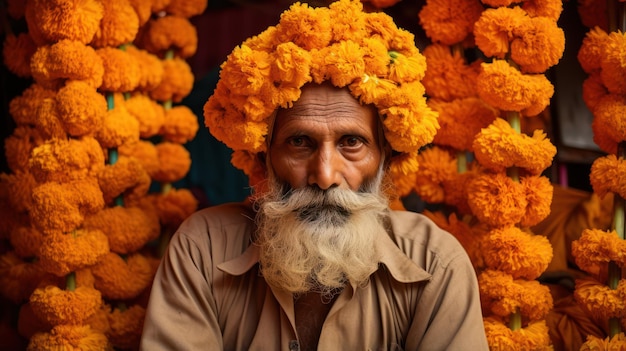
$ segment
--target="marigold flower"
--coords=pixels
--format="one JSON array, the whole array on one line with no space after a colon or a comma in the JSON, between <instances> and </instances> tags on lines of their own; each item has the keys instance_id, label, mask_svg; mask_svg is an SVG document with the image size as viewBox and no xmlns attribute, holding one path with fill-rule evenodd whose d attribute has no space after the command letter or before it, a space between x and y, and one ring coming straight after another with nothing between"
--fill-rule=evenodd
<instances>
[{"instance_id":1,"label":"marigold flower","mask_svg":"<svg viewBox=\"0 0 626 351\"><path fill-rule=\"evenodd\" d=\"M332 26L335 24L331 22L328 9L324 8L317 8L309 7L306 3L299 6L292 6L280 16L280 22L276 27L276 31L277 41L282 43L289 42L293 42L294 44L307 50L316 49L320 49L329 45L332 38Z\"/></svg>"},{"instance_id":2,"label":"marigold flower","mask_svg":"<svg viewBox=\"0 0 626 351\"><path fill-rule=\"evenodd\" d=\"M265 169L259 161L257 155L243 150L235 150L231 156L231 163L237 168L243 171L246 176L248 177L249 183L253 188L254 186L256 192L263 192L258 189L260 185L267 177Z\"/></svg>"},{"instance_id":3,"label":"marigold flower","mask_svg":"<svg viewBox=\"0 0 626 351\"><path fill-rule=\"evenodd\" d=\"M38 333L32 336L27 349L28 351L43 350L81 350L88 351L111 350L112 346L105 335L93 330L88 325L57 325L48 333Z\"/></svg>"},{"instance_id":4,"label":"marigold flower","mask_svg":"<svg viewBox=\"0 0 626 351\"><path fill-rule=\"evenodd\" d=\"M175 16L189 18L203 13L207 6L207 0L190 0L182 2L178 1L171 1L165 9L166 12Z\"/></svg>"},{"instance_id":5,"label":"marigold flower","mask_svg":"<svg viewBox=\"0 0 626 351\"><path fill-rule=\"evenodd\" d=\"M412 153L405 153L393 156L391 160L389 171L389 176L393 184L393 189L386 189L386 195L391 199L395 197L399 197L408 195L413 190L417 171L419 166L417 159L417 152Z\"/></svg>"},{"instance_id":6,"label":"marigold flower","mask_svg":"<svg viewBox=\"0 0 626 351\"><path fill-rule=\"evenodd\" d=\"M509 46L516 29L523 23L529 20L527 13L521 7L516 6L511 8L507 7L490 8L483 11L479 18L474 25L474 33L476 45L486 56L495 57L502 59L510 50Z\"/></svg>"},{"instance_id":7,"label":"marigold flower","mask_svg":"<svg viewBox=\"0 0 626 351\"><path fill-rule=\"evenodd\" d=\"M182 145L165 141L156 145L160 164L159 170L153 175L153 180L164 183L169 183L177 181L183 178L187 173L191 165L191 160L189 152Z\"/></svg>"},{"instance_id":8,"label":"marigold flower","mask_svg":"<svg viewBox=\"0 0 626 351\"><path fill-rule=\"evenodd\" d=\"M105 98L94 88L82 81L69 81L56 93L56 103L57 115L65 130L71 136L78 137L90 134L93 135L102 125L106 115L107 105Z\"/></svg>"},{"instance_id":9,"label":"marigold flower","mask_svg":"<svg viewBox=\"0 0 626 351\"><path fill-rule=\"evenodd\" d=\"M446 101L450 101L455 99L476 96L476 92L475 83L480 71L480 61L476 61L470 65L466 63L460 52L452 51L449 47L438 44L427 45L424 51L428 68L422 81L426 89L426 93L432 98L437 98Z\"/></svg>"},{"instance_id":10,"label":"marigold flower","mask_svg":"<svg viewBox=\"0 0 626 351\"><path fill-rule=\"evenodd\" d=\"M467 38L472 32L476 23L484 9L479 0L462 1L456 0L427 0L425 5L421 9L419 13L419 22L428 37L435 43L441 43L447 45L453 45L461 42Z\"/></svg>"},{"instance_id":11,"label":"marigold flower","mask_svg":"<svg viewBox=\"0 0 626 351\"><path fill-rule=\"evenodd\" d=\"M532 73L542 73L558 63L563 54L565 46L565 36L564 31L560 28L555 21L545 17L535 17L521 23L514 31L516 37L510 41L510 56L513 61L520 66L521 72Z\"/></svg>"},{"instance_id":12,"label":"marigold flower","mask_svg":"<svg viewBox=\"0 0 626 351\"><path fill-rule=\"evenodd\" d=\"M609 154L609 155L597 158L592 165L590 173L590 182L594 191L598 196L603 197L609 192L616 193L622 196L626 195L626 183L620 181L620 176L626 169L626 161L619 159L613 154Z\"/></svg>"},{"instance_id":13,"label":"marigold flower","mask_svg":"<svg viewBox=\"0 0 626 351\"><path fill-rule=\"evenodd\" d=\"M518 133L503 119L497 118L491 125L481 130L474 140L473 147L476 158L481 165L496 172L503 172L506 168L515 166L523 168L532 174L539 174L551 164L553 158L556 153L556 148L541 130L535 130L532 136Z\"/></svg>"},{"instance_id":14,"label":"marigold flower","mask_svg":"<svg viewBox=\"0 0 626 351\"><path fill-rule=\"evenodd\" d=\"M618 237L616 231L605 231L598 229L584 229L579 239L572 242L572 254L577 265L583 270L591 274L598 275L601 271L603 266L612 260L622 267L626 267L626 242Z\"/></svg>"},{"instance_id":15,"label":"marigold flower","mask_svg":"<svg viewBox=\"0 0 626 351\"><path fill-rule=\"evenodd\" d=\"M348 86L353 95L359 98L362 103L367 104L372 104L376 101L380 101L386 98L387 95L393 93L396 87L396 83L387 79L380 79L377 77L366 74L361 78L357 80Z\"/></svg>"},{"instance_id":16,"label":"marigold flower","mask_svg":"<svg viewBox=\"0 0 626 351\"><path fill-rule=\"evenodd\" d=\"M417 156L417 163L419 164L414 185L414 189L419 196L426 202L435 204L443 202L445 197L445 192L442 183L446 180L452 179L456 173L456 159L446 150L436 146L423 149Z\"/></svg>"},{"instance_id":17,"label":"marigold flower","mask_svg":"<svg viewBox=\"0 0 626 351\"><path fill-rule=\"evenodd\" d=\"M600 0L582 0L577 3L577 11L582 23L585 27L590 28L599 27L605 31L608 31L608 19L607 2Z\"/></svg>"},{"instance_id":18,"label":"marigold flower","mask_svg":"<svg viewBox=\"0 0 626 351\"><path fill-rule=\"evenodd\" d=\"M198 119L191 109L183 105L180 105L165 111L165 121L161 128L160 133L164 138L166 140L176 143L184 144L194 138L199 127Z\"/></svg>"},{"instance_id":19,"label":"marigold flower","mask_svg":"<svg viewBox=\"0 0 626 351\"><path fill-rule=\"evenodd\" d=\"M591 277L584 277L576 280L576 288L574 292L574 297L578 304L586 311L599 320L611 318L622 318L626 313L626 280L622 279L620 280L616 289L612 289L606 285L599 282Z\"/></svg>"},{"instance_id":20,"label":"marigold flower","mask_svg":"<svg viewBox=\"0 0 626 351\"><path fill-rule=\"evenodd\" d=\"M111 204L117 196L122 196L126 199L134 199L143 197L148 193L151 181L149 176L137 159L121 156L115 164L105 165L97 175L97 179L103 194L103 197L106 204Z\"/></svg>"},{"instance_id":21,"label":"marigold flower","mask_svg":"<svg viewBox=\"0 0 626 351\"><path fill-rule=\"evenodd\" d=\"M621 32L612 32L608 35L608 39L603 42L604 46L603 54L601 58L601 69L600 73L604 86L606 86L609 92L622 95L626 94L626 64L623 59L626 54L626 34L620 31Z\"/></svg>"},{"instance_id":22,"label":"marigold flower","mask_svg":"<svg viewBox=\"0 0 626 351\"><path fill-rule=\"evenodd\" d=\"M452 213L447 217L441 212L431 212L425 209L424 214L436 223L438 227L442 228L452 234L461 244L468 254L475 269L480 269L484 266L481 250L481 243L484 238L486 231L482 225L472 225L467 221L459 219L456 213Z\"/></svg>"},{"instance_id":23,"label":"marigold flower","mask_svg":"<svg viewBox=\"0 0 626 351\"><path fill-rule=\"evenodd\" d=\"M544 320L529 323L526 327L514 331L505 324L500 319L492 317L486 317L484 320L485 330L490 351L497 351L524 350L543 350L548 349L551 345L551 340L549 334L549 329Z\"/></svg>"},{"instance_id":24,"label":"marigold flower","mask_svg":"<svg viewBox=\"0 0 626 351\"><path fill-rule=\"evenodd\" d=\"M523 2L522 7L528 14L531 17L544 17L556 22L559 18L563 10L563 5L561 0L528 0Z\"/></svg>"},{"instance_id":25,"label":"marigold flower","mask_svg":"<svg viewBox=\"0 0 626 351\"><path fill-rule=\"evenodd\" d=\"M102 19L100 20L98 29L95 34L90 44L97 48L110 47L116 47L124 44L133 42L139 30L139 17L128 0L110 0L102 2L104 10Z\"/></svg>"},{"instance_id":26,"label":"marigold flower","mask_svg":"<svg viewBox=\"0 0 626 351\"><path fill-rule=\"evenodd\" d=\"M132 0L128 0L129 3L133 8L138 18L139 29L151 19L152 13L152 7L154 1Z\"/></svg>"},{"instance_id":27,"label":"marigold flower","mask_svg":"<svg viewBox=\"0 0 626 351\"><path fill-rule=\"evenodd\" d=\"M102 83L102 79L104 74L104 70L101 59L93 48L77 41L65 40L61 40L49 46L40 46L33 55L30 62L31 71L32 75L36 82L47 88L56 89L63 85L65 80L81 80L87 83L94 88L98 88Z\"/></svg>"},{"instance_id":28,"label":"marigold flower","mask_svg":"<svg viewBox=\"0 0 626 351\"><path fill-rule=\"evenodd\" d=\"M34 30L46 41L51 43L66 39L88 44L94 36L103 17L103 6L102 2L94 0L34 0L27 3L25 9L25 17L30 31Z\"/></svg>"},{"instance_id":29,"label":"marigold flower","mask_svg":"<svg viewBox=\"0 0 626 351\"><path fill-rule=\"evenodd\" d=\"M30 162L30 171L38 183L53 182L53 181L62 183L74 180L82 180L94 176L101 170L104 165L104 155L97 141L90 137L86 137L79 139L52 139L37 147L32 150Z\"/></svg>"},{"instance_id":30,"label":"marigold flower","mask_svg":"<svg viewBox=\"0 0 626 351\"><path fill-rule=\"evenodd\" d=\"M43 233L32 226L20 226L13 229L10 233L9 240L16 255L26 259L37 257L39 254L39 250L43 242Z\"/></svg>"},{"instance_id":31,"label":"marigold flower","mask_svg":"<svg viewBox=\"0 0 626 351\"><path fill-rule=\"evenodd\" d=\"M17 171L11 174L0 173L0 181L6 188L7 199L12 208L19 212L26 212L30 207L32 203L32 198L31 196L32 190L37 184L36 180L30 172Z\"/></svg>"},{"instance_id":32,"label":"marigold flower","mask_svg":"<svg viewBox=\"0 0 626 351\"><path fill-rule=\"evenodd\" d=\"M476 177L467 185L468 203L472 211L479 220L488 224L493 227L505 227L519 222L524 215L528 204L525 194L525 189L521 184L514 181L503 173L497 173L493 174L483 174Z\"/></svg>"},{"instance_id":33,"label":"marigold flower","mask_svg":"<svg viewBox=\"0 0 626 351\"><path fill-rule=\"evenodd\" d=\"M122 349L133 350L139 349L139 345L141 338L143 327L143 323L145 316L145 310L142 306L134 305L125 310L115 309L109 314L108 313L109 328L106 335L114 346Z\"/></svg>"},{"instance_id":34,"label":"marigold flower","mask_svg":"<svg viewBox=\"0 0 626 351\"><path fill-rule=\"evenodd\" d=\"M586 105L592 113L595 109L598 104L603 97L609 94L609 92L602 82L599 72L594 72L589 75L583 82L582 87L582 96L584 101Z\"/></svg>"},{"instance_id":35,"label":"marigold flower","mask_svg":"<svg viewBox=\"0 0 626 351\"><path fill-rule=\"evenodd\" d=\"M134 94L123 103L129 113L138 121L139 124L140 138L150 138L158 134L165 121L165 110L163 106L150 98L146 95L142 94Z\"/></svg>"},{"instance_id":36,"label":"marigold flower","mask_svg":"<svg viewBox=\"0 0 626 351\"><path fill-rule=\"evenodd\" d=\"M14 97L9 104L9 113L18 126L25 125L37 125L36 114L32 111L37 111L45 99L55 99L57 92L54 90L48 89L36 83L33 83L22 92L21 95Z\"/></svg>"},{"instance_id":37,"label":"marigold flower","mask_svg":"<svg viewBox=\"0 0 626 351\"><path fill-rule=\"evenodd\" d=\"M479 97L489 104L501 110L510 111L519 111L526 116L533 116L538 114L544 110L553 94L554 88L548 79L543 74L533 75L525 75L513 67L503 60L495 60L489 64L485 63L481 64L483 70L478 76L476 83L476 87Z\"/></svg>"},{"instance_id":38,"label":"marigold flower","mask_svg":"<svg viewBox=\"0 0 626 351\"><path fill-rule=\"evenodd\" d=\"M473 179L479 175L481 171L478 169L472 170L462 173L457 173L451 179L442 181L445 195L444 202L445 203L456 208L457 213L464 215L467 214L472 214L473 211L468 201L468 189L467 185L471 183Z\"/></svg>"},{"instance_id":39,"label":"marigold flower","mask_svg":"<svg viewBox=\"0 0 626 351\"><path fill-rule=\"evenodd\" d=\"M149 92L149 95L154 99L160 101L166 101L171 100L176 103L181 102L183 98L189 95L193 87L194 80L194 76L189 65L183 60L177 57L163 61L164 75L159 85Z\"/></svg>"},{"instance_id":40,"label":"marigold flower","mask_svg":"<svg viewBox=\"0 0 626 351\"><path fill-rule=\"evenodd\" d=\"M43 279L48 275L40 266L37 262L33 263L24 261L13 251L9 251L0 255L0 294L16 304L20 304L25 302Z\"/></svg>"},{"instance_id":41,"label":"marigold flower","mask_svg":"<svg viewBox=\"0 0 626 351\"><path fill-rule=\"evenodd\" d=\"M313 55L313 61L311 65L311 75L314 81L319 84L329 79L336 87L343 87L361 77L365 74L365 62L363 58L364 54L359 44L352 41L343 41L333 44L320 50Z\"/></svg>"},{"instance_id":42,"label":"marigold flower","mask_svg":"<svg viewBox=\"0 0 626 351\"><path fill-rule=\"evenodd\" d=\"M608 136L613 142L620 142L626 139L626 123L621 116L626 110L626 96L615 94L608 94L600 99L594 109L594 132L602 128L602 135Z\"/></svg>"},{"instance_id":43,"label":"marigold flower","mask_svg":"<svg viewBox=\"0 0 626 351\"><path fill-rule=\"evenodd\" d=\"M618 143L622 141L613 140L613 137L609 134L611 133L602 119L595 116L592 121L593 140L595 144L599 146L601 150L605 151L609 154L616 154L618 150Z\"/></svg>"},{"instance_id":44,"label":"marigold flower","mask_svg":"<svg viewBox=\"0 0 626 351\"><path fill-rule=\"evenodd\" d=\"M362 14L363 8L362 2L358 1L338 1L331 3L328 7L331 13L331 29L333 37L330 43L351 40L357 42L368 36L365 24L367 22L365 18Z\"/></svg>"},{"instance_id":45,"label":"marigold flower","mask_svg":"<svg viewBox=\"0 0 626 351\"><path fill-rule=\"evenodd\" d=\"M577 58L582 68L586 73L590 74L595 71L599 71L601 67L602 58L604 54L605 44L609 39L609 35L603 30L597 27L595 27L588 31L583 39L577 54Z\"/></svg>"},{"instance_id":46,"label":"marigold flower","mask_svg":"<svg viewBox=\"0 0 626 351\"><path fill-rule=\"evenodd\" d=\"M515 279L523 279L532 280L538 278L545 270L552 259L553 255L552 247L546 236L536 235L523 231L516 227L510 227L493 229L482 243L482 247L485 263L488 268L501 271L511 275Z\"/></svg>"},{"instance_id":47,"label":"marigold flower","mask_svg":"<svg viewBox=\"0 0 626 351\"><path fill-rule=\"evenodd\" d=\"M55 286L47 286L44 288L39 288L34 291L30 298L30 305L35 315L39 318L54 326L59 325L80 325L88 318L95 313L102 303L101 295L99 291L92 288L79 286L73 291L62 290Z\"/></svg>"},{"instance_id":48,"label":"marigold flower","mask_svg":"<svg viewBox=\"0 0 626 351\"><path fill-rule=\"evenodd\" d=\"M626 345L626 337L623 332L613 336L609 336L604 339L598 338L592 335L587 336L586 342L581 346L580 351L608 350L616 350L623 349Z\"/></svg>"},{"instance_id":49,"label":"marigold flower","mask_svg":"<svg viewBox=\"0 0 626 351\"><path fill-rule=\"evenodd\" d=\"M123 144L118 150L119 156L125 156L132 157L138 161L151 178L158 171L160 166L159 161L158 152L155 145L151 141L139 140L141 141L131 144Z\"/></svg>"},{"instance_id":50,"label":"marigold flower","mask_svg":"<svg viewBox=\"0 0 626 351\"><path fill-rule=\"evenodd\" d=\"M473 145L474 137L479 133L481 129L490 125L497 118L497 111L487 105L479 99L475 97L467 97L469 98L456 99L449 102L433 99L428 99L428 106L439 114L438 120L440 127L432 143L451 147L457 150L462 150L473 151Z\"/></svg>"},{"instance_id":51,"label":"marigold flower","mask_svg":"<svg viewBox=\"0 0 626 351\"><path fill-rule=\"evenodd\" d=\"M67 234L57 232L46 235L42 242L39 253L42 269L57 276L62 277L70 273L96 264L103 256L109 252L109 243L107 237L102 231L89 228L77 230Z\"/></svg>"},{"instance_id":52,"label":"marigold flower","mask_svg":"<svg viewBox=\"0 0 626 351\"><path fill-rule=\"evenodd\" d=\"M521 178L520 182L525 189L526 194L525 195L528 203L525 214L520 221L520 225L524 227L531 227L536 225L545 219L550 214L553 195L553 188L552 184L548 178L544 176L527 176Z\"/></svg>"},{"instance_id":53,"label":"marigold flower","mask_svg":"<svg viewBox=\"0 0 626 351\"><path fill-rule=\"evenodd\" d=\"M24 126L19 126L4 140L6 161L12 172L27 172L28 170L31 151L38 146L43 144L45 140L40 131L34 127Z\"/></svg>"},{"instance_id":54,"label":"marigold flower","mask_svg":"<svg viewBox=\"0 0 626 351\"><path fill-rule=\"evenodd\" d=\"M158 217L163 225L169 227L176 228L188 217L195 211L197 210L198 202L191 191L187 189L172 189L167 192L168 193L151 195L157 211L158 213Z\"/></svg>"},{"instance_id":55,"label":"marigold flower","mask_svg":"<svg viewBox=\"0 0 626 351\"><path fill-rule=\"evenodd\" d=\"M137 142L139 139L139 123L128 111L124 105L119 105L114 108L107 111L106 117L104 119L103 127L96 131L95 137L103 148L116 148L124 144Z\"/></svg>"},{"instance_id":56,"label":"marigold flower","mask_svg":"<svg viewBox=\"0 0 626 351\"><path fill-rule=\"evenodd\" d=\"M190 57L196 53L198 41L196 28L187 18L175 16L163 16L148 22L142 31L143 33L139 39L141 46L149 52L161 57L169 50L173 50L176 56L183 59Z\"/></svg>"},{"instance_id":57,"label":"marigold flower","mask_svg":"<svg viewBox=\"0 0 626 351\"><path fill-rule=\"evenodd\" d=\"M125 48L126 52L134 58L138 63L139 71L139 81L136 87L138 91L147 92L157 87L163 78L164 72L163 64L159 58L145 50L137 48L133 45L126 45Z\"/></svg>"},{"instance_id":58,"label":"marigold flower","mask_svg":"<svg viewBox=\"0 0 626 351\"><path fill-rule=\"evenodd\" d=\"M390 55L392 59L389 69L389 78L397 82L420 80L424 77L426 70L426 58L422 55L405 56L401 53L391 52Z\"/></svg>"},{"instance_id":59,"label":"marigold flower","mask_svg":"<svg viewBox=\"0 0 626 351\"><path fill-rule=\"evenodd\" d=\"M155 271L147 258L137 253L130 254L124 259L117 254L110 252L97 264L91 269L96 278L95 287L101 292L103 297L108 299L121 300L132 299L138 296L143 290L147 288L152 281Z\"/></svg>"},{"instance_id":60,"label":"marigold flower","mask_svg":"<svg viewBox=\"0 0 626 351\"><path fill-rule=\"evenodd\" d=\"M17 330L20 335L25 338L29 339L37 333L42 333L50 330L54 327L46 322L39 319L33 312L29 302L25 302L27 303L22 304L20 308L17 323Z\"/></svg>"},{"instance_id":61,"label":"marigold flower","mask_svg":"<svg viewBox=\"0 0 626 351\"><path fill-rule=\"evenodd\" d=\"M478 276L481 303L483 310L504 318L514 313L519 309L522 316L530 321L537 321L545 318L553 307L553 300L548 287L540 284L537 280L523 280L515 279L509 274L495 270L487 269Z\"/></svg>"},{"instance_id":62,"label":"marigold flower","mask_svg":"<svg viewBox=\"0 0 626 351\"><path fill-rule=\"evenodd\" d=\"M28 33L21 33L16 36L12 34L7 34L3 46L3 61L5 65L11 72L20 77L27 78L31 77L30 59L35 52L37 47Z\"/></svg>"},{"instance_id":63,"label":"marigold flower","mask_svg":"<svg viewBox=\"0 0 626 351\"><path fill-rule=\"evenodd\" d=\"M126 207L117 206L106 208L91 216L86 218L83 224L84 228L101 231L105 233L109 243L110 251L120 254L127 254L135 252L140 249L150 241L157 238L160 231L159 218L153 213L137 207Z\"/></svg>"},{"instance_id":64,"label":"marigold flower","mask_svg":"<svg viewBox=\"0 0 626 351\"><path fill-rule=\"evenodd\" d=\"M50 182L42 184L33 189L33 206L31 207L30 214L31 221L34 226L45 234L56 231L69 232L73 230L83 222L85 216L96 212L104 207L104 203L101 191L96 181L92 179L86 179L61 184L56 182Z\"/></svg>"},{"instance_id":65,"label":"marigold flower","mask_svg":"<svg viewBox=\"0 0 626 351\"><path fill-rule=\"evenodd\" d=\"M109 92L128 92L134 90L138 85L141 77L141 73L139 63L134 56L123 50L113 47L104 47L96 50L96 52L101 58L103 63L104 71L103 81L99 90Z\"/></svg>"}]
</instances>

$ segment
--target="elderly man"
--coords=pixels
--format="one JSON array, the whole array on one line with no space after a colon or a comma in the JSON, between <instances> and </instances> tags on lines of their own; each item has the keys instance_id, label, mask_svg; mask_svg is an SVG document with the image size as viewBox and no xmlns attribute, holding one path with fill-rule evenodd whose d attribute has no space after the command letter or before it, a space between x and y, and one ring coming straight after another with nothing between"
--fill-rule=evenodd
<instances>
[{"instance_id":1,"label":"elderly man","mask_svg":"<svg viewBox=\"0 0 626 351\"><path fill-rule=\"evenodd\" d=\"M145 321L142 350L487 350L475 272L462 246L449 234L418 213L391 210L390 205L419 147L431 140L437 127L436 115L426 107L419 79L423 76L424 62L412 41L412 36L394 26L384 13L364 13L359 2L343 0L327 7L314 9L297 3L282 15L280 24L245 42L231 54L222 69L219 85L205 107L206 123L212 133L235 150L232 162L248 174L257 194L247 202L206 208L191 216L174 235L155 278Z\"/></svg>"}]
</instances>

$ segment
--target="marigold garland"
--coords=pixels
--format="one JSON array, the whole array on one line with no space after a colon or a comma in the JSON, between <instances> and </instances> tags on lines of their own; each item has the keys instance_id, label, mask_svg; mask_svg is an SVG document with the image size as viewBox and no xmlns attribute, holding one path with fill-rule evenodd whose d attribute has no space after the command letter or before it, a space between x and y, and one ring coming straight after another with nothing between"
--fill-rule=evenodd
<instances>
[{"instance_id":1,"label":"marigold garland","mask_svg":"<svg viewBox=\"0 0 626 351\"><path fill-rule=\"evenodd\" d=\"M79 286L74 291L63 290L53 285L49 285L43 288L39 288L34 291L30 298L30 305L34 314L40 319L51 325L80 325L100 308L102 301L100 292L94 288Z\"/></svg>"},{"instance_id":2,"label":"marigold garland","mask_svg":"<svg viewBox=\"0 0 626 351\"><path fill-rule=\"evenodd\" d=\"M93 39L90 44L96 48L111 47L116 47L133 41L138 33L139 27L139 18L129 1L125 0L110 0L102 3L103 7L103 16L99 23L99 27L95 34Z\"/></svg>"},{"instance_id":3,"label":"marigold garland","mask_svg":"<svg viewBox=\"0 0 626 351\"><path fill-rule=\"evenodd\" d=\"M147 258L138 253L133 253L129 255L124 259L116 253L108 252L98 264L92 266L92 272L96 279L95 284L95 288L101 292L104 298L116 300L126 300L136 298L152 281L153 276L156 271Z\"/></svg>"},{"instance_id":4,"label":"marigold garland","mask_svg":"<svg viewBox=\"0 0 626 351\"><path fill-rule=\"evenodd\" d=\"M96 53L101 57L104 70L103 82L99 89L103 91L112 92L124 92L133 91L139 84L141 71L140 70L139 63L134 56L127 52L113 47L105 47L96 50Z\"/></svg>"},{"instance_id":5,"label":"marigold garland","mask_svg":"<svg viewBox=\"0 0 626 351\"><path fill-rule=\"evenodd\" d=\"M169 142L160 142L156 147L160 165L158 170L153 175L154 180L164 183L170 183L182 179L189 170L191 163L190 153L180 144Z\"/></svg>"},{"instance_id":6,"label":"marigold garland","mask_svg":"<svg viewBox=\"0 0 626 351\"><path fill-rule=\"evenodd\" d=\"M162 105L149 98L147 95L141 94L133 94L130 98L124 101L124 105L129 113L139 122L139 127L140 137L144 139L150 138L158 134L166 121L165 114L165 110ZM197 120L194 120L194 124L197 126ZM142 160L139 157L138 160Z\"/></svg>"},{"instance_id":7,"label":"marigold garland","mask_svg":"<svg viewBox=\"0 0 626 351\"><path fill-rule=\"evenodd\" d=\"M574 292L574 296L579 305L596 318L600 319L613 317L622 318L626 315L626 280L622 279L619 282L616 289L612 289L604 283L602 283L591 277L587 277L576 280L576 289Z\"/></svg>"},{"instance_id":8,"label":"marigold garland","mask_svg":"<svg viewBox=\"0 0 626 351\"><path fill-rule=\"evenodd\" d=\"M95 89L84 82L78 81L69 81L62 87L55 96L57 115L65 130L70 136L79 137L89 135L93 135L94 131L99 129L102 125L106 116L106 99Z\"/></svg>"},{"instance_id":9,"label":"marigold garland","mask_svg":"<svg viewBox=\"0 0 626 351\"><path fill-rule=\"evenodd\" d=\"M186 17L172 16L165 16L149 21L145 30L138 42L149 52L162 57L167 50L174 50L176 56L183 58L187 58L195 54L197 47L197 34L196 29L190 21Z\"/></svg>"},{"instance_id":10,"label":"marigold garland","mask_svg":"<svg viewBox=\"0 0 626 351\"><path fill-rule=\"evenodd\" d=\"M433 44L426 47L423 52L426 59L428 68L422 82L426 89L427 94L432 98L437 98L446 101L450 101L454 99L477 96L476 88L474 83L480 72L480 59L470 64L466 64L460 52L456 51L452 52L449 47L437 44Z\"/></svg>"},{"instance_id":11,"label":"marigold garland","mask_svg":"<svg viewBox=\"0 0 626 351\"><path fill-rule=\"evenodd\" d=\"M626 242L620 240L615 231L605 231L598 229L584 229L579 239L572 242L572 255L574 256L576 264L583 270L594 275L599 275L601 271L601 267L611 261L617 262L619 266L626 267Z\"/></svg>"},{"instance_id":12,"label":"marigold garland","mask_svg":"<svg viewBox=\"0 0 626 351\"><path fill-rule=\"evenodd\" d=\"M492 317L485 317L484 322L490 350L497 351L509 351L513 350L517 351L530 350L551 350L550 342L551 343L548 333L548 327L544 321L533 322L523 328L513 331L499 319Z\"/></svg>"},{"instance_id":13,"label":"marigold garland","mask_svg":"<svg viewBox=\"0 0 626 351\"><path fill-rule=\"evenodd\" d=\"M163 136L165 140L180 144L184 144L194 138L199 128L199 126L197 118L190 108L180 105L182 106L177 106L165 111L165 120L159 132L159 134Z\"/></svg>"},{"instance_id":14,"label":"marigold garland","mask_svg":"<svg viewBox=\"0 0 626 351\"><path fill-rule=\"evenodd\" d=\"M99 351L104 350L109 351L113 351L113 347L108 340L105 335L92 330L89 326L79 325L57 325L48 333L37 333L31 337L27 350L29 351L44 350L64 350L69 349L91 351Z\"/></svg>"},{"instance_id":15,"label":"marigold garland","mask_svg":"<svg viewBox=\"0 0 626 351\"><path fill-rule=\"evenodd\" d=\"M428 0L419 13L419 21L427 36L436 43L441 43L447 45L452 45L464 41L467 37L471 35L475 24L483 11L483 7L480 1L476 0L465 1L461 0L446 0L443 5L440 0Z\"/></svg>"},{"instance_id":16,"label":"marigold garland","mask_svg":"<svg viewBox=\"0 0 626 351\"><path fill-rule=\"evenodd\" d=\"M35 52L37 47L30 36L25 33L21 33L16 36L12 34L8 34L5 39L3 46L3 61L7 68L18 76L26 78L31 77L30 59Z\"/></svg>"},{"instance_id":17,"label":"marigold garland","mask_svg":"<svg viewBox=\"0 0 626 351\"><path fill-rule=\"evenodd\" d=\"M79 139L54 139L46 141L44 144L32 150L32 155L29 164L29 169L32 175L37 182L42 183L56 181L54 182L64 183L75 180L82 180L94 176L102 170L104 162L104 156L99 144L92 138L87 137Z\"/></svg>"},{"instance_id":18,"label":"marigold garland","mask_svg":"<svg viewBox=\"0 0 626 351\"><path fill-rule=\"evenodd\" d=\"M96 264L110 249L109 241L106 236L102 231L89 228L81 229L69 234L59 233L59 232L46 235L41 242L40 250L38 254L40 261L41 268L48 272L60 277L64 277L68 274Z\"/></svg>"}]
</instances>

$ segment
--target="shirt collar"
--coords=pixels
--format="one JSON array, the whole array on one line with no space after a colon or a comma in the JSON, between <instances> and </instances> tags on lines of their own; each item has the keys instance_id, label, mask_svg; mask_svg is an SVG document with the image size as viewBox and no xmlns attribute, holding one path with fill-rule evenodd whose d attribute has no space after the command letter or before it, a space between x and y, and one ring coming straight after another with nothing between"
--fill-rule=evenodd
<instances>
[{"instance_id":1,"label":"shirt collar","mask_svg":"<svg viewBox=\"0 0 626 351\"><path fill-rule=\"evenodd\" d=\"M398 247L392 240L387 232L381 230L379 234L380 238L377 246L380 251L381 257L379 262L384 265L395 280L402 283L412 283L431 279L431 275L409 258ZM239 256L217 265L217 268L226 273L236 276L243 275L259 262L259 247L253 243Z\"/></svg>"}]
</instances>

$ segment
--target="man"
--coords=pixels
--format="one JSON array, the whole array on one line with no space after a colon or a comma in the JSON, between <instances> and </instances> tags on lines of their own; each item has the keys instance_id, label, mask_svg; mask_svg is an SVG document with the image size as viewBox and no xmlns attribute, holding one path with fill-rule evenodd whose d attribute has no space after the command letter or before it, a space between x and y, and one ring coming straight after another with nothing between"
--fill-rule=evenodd
<instances>
[{"instance_id":1,"label":"man","mask_svg":"<svg viewBox=\"0 0 626 351\"><path fill-rule=\"evenodd\" d=\"M280 24L245 43L231 54L222 68L219 85L205 107L206 122L211 132L235 150L232 162L247 172L258 193L246 203L223 205L199 211L188 219L174 235L155 278L145 321L141 349L149 350L487 350L475 273L466 253L457 241L420 214L389 209L390 195L399 183L392 169L401 169L420 144L432 140L437 118L423 103L423 91L418 88L424 70L411 38L379 14L364 14L359 2L344 0L316 10L298 3L282 15ZM383 64L377 68L375 47L384 48ZM362 69L348 63L365 61ZM300 23L297 30L289 28L295 22Z\"/></svg>"}]
</instances>

